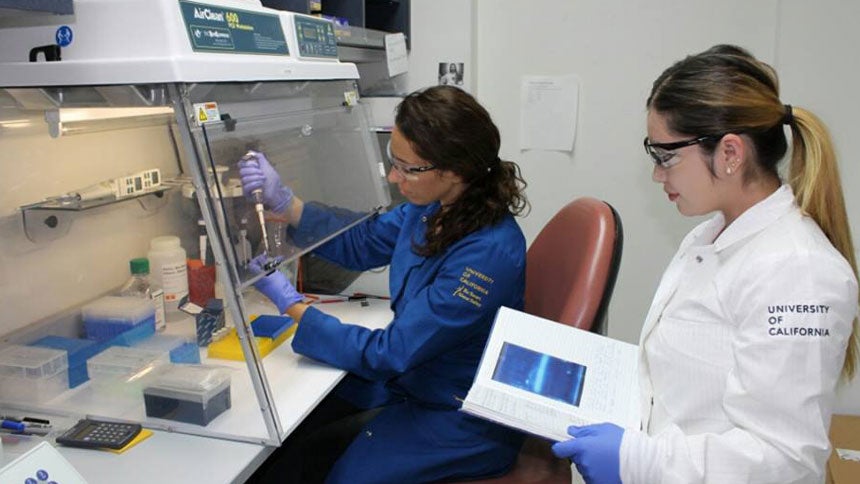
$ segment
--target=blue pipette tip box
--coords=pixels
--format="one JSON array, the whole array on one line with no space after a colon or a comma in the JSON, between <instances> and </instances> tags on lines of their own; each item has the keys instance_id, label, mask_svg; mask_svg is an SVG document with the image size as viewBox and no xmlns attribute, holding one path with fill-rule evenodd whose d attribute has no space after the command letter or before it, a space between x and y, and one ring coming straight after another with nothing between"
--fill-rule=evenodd
<instances>
[{"instance_id":1,"label":"blue pipette tip box","mask_svg":"<svg viewBox=\"0 0 860 484\"><path fill-rule=\"evenodd\" d=\"M275 340L293 324L293 318L286 316L262 315L251 321L251 326L253 334L258 337L268 337Z\"/></svg>"},{"instance_id":2,"label":"blue pipette tip box","mask_svg":"<svg viewBox=\"0 0 860 484\"><path fill-rule=\"evenodd\" d=\"M32 342L29 346L43 347L67 351L68 357L68 364L69 388L74 388L90 379L87 372L86 362L89 358L101 352L106 346L93 340L65 337L53 335L49 335Z\"/></svg>"},{"instance_id":3,"label":"blue pipette tip box","mask_svg":"<svg viewBox=\"0 0 860 484\"><path fill-rule=\"evenodd\" d=\"M82 307L81 311L87 338L101 342L111 340L130 330L138 330L123 336L120 341L111 341L111 344L130 345L154 333L155 325L155 309L153 303L148 300L132 297L105 296Z\"/></svg>"}]
</instances>

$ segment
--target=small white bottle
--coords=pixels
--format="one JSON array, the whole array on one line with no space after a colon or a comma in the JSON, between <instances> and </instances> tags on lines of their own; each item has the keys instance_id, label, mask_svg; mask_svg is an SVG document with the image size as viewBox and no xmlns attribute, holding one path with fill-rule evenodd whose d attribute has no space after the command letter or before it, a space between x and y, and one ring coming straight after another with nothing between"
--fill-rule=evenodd
<instances>
[{"instance_id":1,"label":"small white bottle","mask_svg":"<svg viewBox=\"0 0 860 484\"><path fill-rule=\"evenodd\" d=\"M165 316L164 293L161 288L153 287L149 278L149 260L146 258L136 258L129 261L131 277L122 287L119 291L119 296L129 296L142 298L151 300L155 308L155 327L156 331L162 331L165 327Z\"/></svg>"},{"instance_id":2,"label":"small white bottle","mask_svg":"<svg viewBox=\"0 0 860 484\"><path fill-rule=\"evenodd\" d=\"M148 253L151 269L151 280L153 284L163 289L166 314L168 321L176 320L183 318L183 313L177 308L181 299L188 294L187 263L185 250L181 247L179 238L175 236L161 236L151 239L150 244L150 249Z\"/></svg>"}]
</instances>

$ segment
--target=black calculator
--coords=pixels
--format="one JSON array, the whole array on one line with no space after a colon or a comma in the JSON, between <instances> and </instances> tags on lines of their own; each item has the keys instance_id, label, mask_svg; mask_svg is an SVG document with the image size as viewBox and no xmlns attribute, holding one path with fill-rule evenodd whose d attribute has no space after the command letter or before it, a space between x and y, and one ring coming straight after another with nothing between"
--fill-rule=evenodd
<instances>
[{"instance_id":1,"label":"black calculator","mask_svg":"<svg viewBox=\"0 0 860 484\"><path fill-rule=\"evenodd\" d=\"M71 428L60 436L56 438L56 442L63 445L75 447L120 449L124 447L138 435L142 428L140 424L104 421L84 417Z\"/></svg>"}]
</instances>

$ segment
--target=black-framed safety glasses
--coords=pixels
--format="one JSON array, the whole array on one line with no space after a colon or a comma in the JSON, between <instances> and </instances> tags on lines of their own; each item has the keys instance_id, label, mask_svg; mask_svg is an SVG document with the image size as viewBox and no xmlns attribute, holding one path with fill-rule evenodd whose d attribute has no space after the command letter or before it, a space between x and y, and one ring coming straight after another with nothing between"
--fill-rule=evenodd
<instances>
[{"instance_id":1,"label":"black-framed safety glasses","mask_svg":"<svg viewBox=\"0 0 860 484\"><path fill-rule=\"evenodd\" d=\"M723 138L724 134L718 135L710 135L702 136L692 139L667 143L651 143L647 137L644 138L643 142L646 153L651 157L656 166L667 169L677 164L680 160L676 155L675 150L685 147L699 144L707 140Z\"/></svg>"},{"instance_id":2,"label":"black-framed safety glasses","mask_svg":"<svg viewBox=\"0 0 860 484\"><path fill-rule=\"evenodd\" d=\"M386 154L391 165L400 175L409 180L416 180L419 174L425 172L437 169L436 165L413 166L393 156L391 149L391 141L389 140L386 147Z\"/></svg>"}]
</instances>

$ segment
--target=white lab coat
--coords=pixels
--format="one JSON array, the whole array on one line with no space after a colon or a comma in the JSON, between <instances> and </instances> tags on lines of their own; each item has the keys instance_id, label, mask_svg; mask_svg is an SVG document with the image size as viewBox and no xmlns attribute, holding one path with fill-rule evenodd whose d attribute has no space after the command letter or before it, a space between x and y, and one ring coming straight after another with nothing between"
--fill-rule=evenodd
<instances>
[{"instance_id":1,"label":"white lab coat","mask_svg":"<svg viewBox=\"0 0 860 484\"><path fill-rule=\"evenodd\" d=\"M684 240L661 280L640 337L640 382L643 432L625 432L620 451L621 473L623 484L764 483L822 483L829 450L828 432L835 392L858 303L858 285L852 270L816 224L797 209L790 186L786 185L747 211L718 236L725 222L721 214L695 228Z\"/></svg>"}]
</instances>

